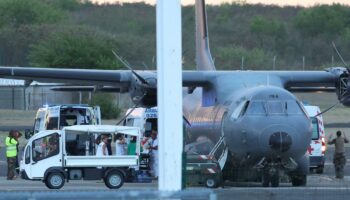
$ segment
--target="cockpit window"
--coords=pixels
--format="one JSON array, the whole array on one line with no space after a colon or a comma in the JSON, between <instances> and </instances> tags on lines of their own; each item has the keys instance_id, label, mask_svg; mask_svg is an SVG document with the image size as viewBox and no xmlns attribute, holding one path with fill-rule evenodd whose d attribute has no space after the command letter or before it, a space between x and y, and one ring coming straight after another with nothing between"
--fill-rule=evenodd
<instances>
[{"instance_id":1,"label":"cockpit window","mask_svg":"<svg viewBox=\"0 0 350 200\"><path fill-rule=\"evenodd\" d=\"M252 101L247 111L248 116L249 115L299 115L303 114L303 110L302 110L299 105L296 101L290 100L292 101Z\"/></svg>"},{"instance_id":2,"label":"cockpit window","mask_svg":"<svg viewBox=\"0 0 350 200\"><path fill-rule=\"evenodd\" d=\"M284 114L285 112L284 107L282 101L267 101L268 111L269 114Z\"/></svg>"},{"instance_id":3,"label":"cockpit window","mask_svg":"<svg viewBox=\"0 0 350 200\"><path fill-rule=\"evenodd\" d=\"M244 115L246 112L249 105L249 101L244 101L240 103L231 115L231 119L236 119Z\"/></svg>"},{"instance_id":4,"label":"cockpit window","mask_svg":"<svg viewBox=\"0 0 350 200\"><path fill-rule=\"evenodd\" d=\"M286 108L287 114L295 114L299 115L304 113L303 112L302 110L296 101L287 101L286 104L287 107Z\"/></svg>"},{"instance_id":5,"label":"cockpit window","mask_svg":"<svg viewBox=\"0 0 350 200\"><path fill-rule=\"evenodd\" d=\"M266 105L265 107L265 102L261 101L252 101L247 111L247 114L250 115L265 115L267 114Z\"/></svg>"}]
</instances>

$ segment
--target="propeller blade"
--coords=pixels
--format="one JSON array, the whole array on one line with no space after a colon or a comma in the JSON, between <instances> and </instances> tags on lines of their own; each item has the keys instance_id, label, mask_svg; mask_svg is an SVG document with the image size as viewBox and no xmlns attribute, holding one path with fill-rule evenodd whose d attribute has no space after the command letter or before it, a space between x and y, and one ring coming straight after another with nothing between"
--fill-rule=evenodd
<instances>
[{"instance_id":1,"label":"propeller blade","mask_svg":"<svg viewBox=\"0 0 350 200\"><path fill-rule=\"evenodd\" d=\"M191 124L187 118L183 115L184 116L182 116L184 121L191 127Z\"/></svg>"},{"instance_id":2,"label":"propeller blade","mask_svg":"<svg viewBox=\"0 0 350 200\"><path fill-rule=\"evenodd\" d=\"M334 42L332 40L332 43L333 47L338 55L345 66L347 69L348 67L348 66L346 62L344 60L337 48Z\"/></svg>"},{"instance_id":3,"label":"propeller blade","mask_svg":"<svg viewBox=\"0 0 350 200\"><path fill-rule=\"evenodd\" d=\"M117 59L126 67L130 70L131 70L132 73L144 84L149 85L147 81L141 76L135 72L129 64L125 61L113 50L112 51L112 52Z\"/></svg>"},{"instance_id":4,"label":"propeller blade","mask_svg":"<svg viewBox=\"0 0 350 200\"><path fill-rule=\"evenodd\" d=\"M144 94L140 99L133 107L120 121L115 124L118 125L126 119L138 106L142 101L143 99L146 95L146 93L144 93Z\"/></svg>"}]
</instances>

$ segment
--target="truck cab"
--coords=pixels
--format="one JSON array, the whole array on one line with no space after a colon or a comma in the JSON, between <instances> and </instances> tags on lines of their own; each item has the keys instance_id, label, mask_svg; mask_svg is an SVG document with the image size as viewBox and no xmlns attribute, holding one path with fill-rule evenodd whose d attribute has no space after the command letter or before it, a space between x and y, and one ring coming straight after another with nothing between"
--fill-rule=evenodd
<instances>
[{"instance_id":1,"label":"truck cab","mask_svg":"<svg viewBox=\"0 0 350 200\"><path fill-rule=\"evenodd\" d=\"M24 156L20 163L21 176L25 179L30 180L42 180L49 189L59 189L64 186L65 181L74 180L104 180L106 186L112 189L116 189L122 186L124 182L134 170L138 170L139 164L140 146L136 145L136 155L118 155L96 156L97 145L95 142L99 135L103 134L107 136L121 133L130 136L136 137L136 142L140 143L140 130L136 127L115 126L107 125L77 125L63 128L62 130L45 130L38 133L30 138L24 150Z\"/></svg>"},{"instance_id":2,"label":"truck cab","mask_svg":"<svg viewBox=\"0 0 350 200\"><path fill-rule=\"evenodd\" d=\"M78 125L101 125L101 115L99 106L91 107L87 105L79 104L75 105L75 104L67 104L63 105L46 105L41 108L39 108L36 114L33 130L27 130L25 135L28 140L32 135L44 130L60 130L67 126Z\"/></svg>"},{"instance_id":3,"label":"truck cab","mask_svg":"<svg viewBox=\"0 0 350 200\"><path fill-rule=\"evenodd\" d=\"M308 147L307 153L309 154L310 162L309 167L310 165L310 170L315 170L316 172L317 173L322 174L324 170L325 156L326 147L325 136L324 122L322 116L323 115L319 115L321 112L319 107L317 106L308 105L304 106L310 118L311 119L313 132L312 133L312 137L309 148Z\"/></svg>"}]
</instances>

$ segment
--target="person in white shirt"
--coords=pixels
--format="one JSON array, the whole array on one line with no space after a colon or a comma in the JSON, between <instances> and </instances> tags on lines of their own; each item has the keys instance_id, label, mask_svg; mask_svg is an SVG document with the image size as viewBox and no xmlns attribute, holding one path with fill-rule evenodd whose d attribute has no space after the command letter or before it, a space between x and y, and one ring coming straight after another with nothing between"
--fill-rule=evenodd
<instances>
[{"instance_id":1,"label":"person in white shirt","mask_svg":"<svg viewBox=\"0 0 350 200\"><path fill-rule=\"evenodd\" d=\"M159 168L158 163L158 145L157 132L156 130L152 130L151 137L152 139L151 144L149 148L151 152L150 154L151 156L151 169L153 172L153 176L156 178L158 178L158 172Z\"/></svg>"},{"instance_id":2,"label":"person in white shirt","mask_svg":"<svg viewBox=\"0 0 350 200\"><path fill-rule=\"evenodd\" d=\"M126 155L126 145L127 145L123 134L118 133L116 136L117 137L116 144L116 155Z\"/></svg>"},{"instance_id":3,"label":"person in white shirt","mask_svg":"<svg viewBox=\"0 0 350 200\"><path fill-rule=\"evenodd\" d=\"M96 156L107 156L108 154L107 145L108 141L108 137L106 135L102 135L101 138L101 142L98 144L96 152Z\"/></svg>"}]
</instances>

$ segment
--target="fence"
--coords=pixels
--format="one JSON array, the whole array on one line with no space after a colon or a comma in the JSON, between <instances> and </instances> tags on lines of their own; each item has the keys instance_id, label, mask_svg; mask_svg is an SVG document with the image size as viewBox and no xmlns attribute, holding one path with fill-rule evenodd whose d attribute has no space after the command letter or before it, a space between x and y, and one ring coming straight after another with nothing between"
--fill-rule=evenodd
<instances>
[{"instance_id":1,"label":"fence","mask_svg":"<svg viewBox=\"0 0 350 200\"><path fill-rule=\"evenodd\" d=\"M46 104L88 104L91 102L91 98L96 94L92 92L66 92L52 91L50 86L33 86L29 87L15 86L10 87L0 87L0 109L30 110L35 110L41 107ZM116 94L115 99L119 107L126 107L126 108L131 106L130 97L126 94Z\"/></svg>"}]
</instances>

